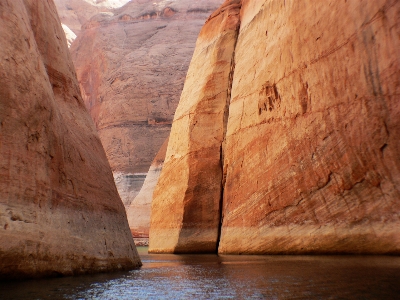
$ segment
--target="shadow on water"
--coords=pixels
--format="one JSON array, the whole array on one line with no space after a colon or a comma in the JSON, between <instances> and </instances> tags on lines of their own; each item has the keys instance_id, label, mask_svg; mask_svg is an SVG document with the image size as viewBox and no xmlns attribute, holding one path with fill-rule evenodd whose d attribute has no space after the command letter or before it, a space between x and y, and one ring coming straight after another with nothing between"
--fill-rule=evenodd
<instances>
[{"instance_id":1,"label":"shadow on water","mask_svg":"<svg viewBox=\"0 0 400 300\"><path fill-rule=\"evenodd\" d=\"M382 256L233 256L197 255L147 254L147 247L137 247L143 263L141 269L125 272L50 279L0 283L0 299L396 299L400 294L400 257Z\"/></svg>"}]
</instances>

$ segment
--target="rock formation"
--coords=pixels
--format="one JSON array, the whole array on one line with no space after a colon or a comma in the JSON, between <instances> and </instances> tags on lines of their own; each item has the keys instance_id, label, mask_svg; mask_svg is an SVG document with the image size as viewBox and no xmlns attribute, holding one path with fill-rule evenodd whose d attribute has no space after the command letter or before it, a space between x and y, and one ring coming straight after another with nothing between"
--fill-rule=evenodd
<instances>
[{"instance_id":1,"label":"rock formation","mask_svg":"<svg viewBox=\"0 0 400 300\"><path fill-rule=\"evenodd\" d=\"M171 1L133 0L121 8L92 17L83 27L82 31L71 47L71 51L84 100L96 125L112 169L119 193L127 209L139 192L154 157L169 134L174 114L198 33L208 16L223 1L215 0L191 1L187 0Z\"/></svg>"},{"instance_id":2,"label":"rock formation","mask_svg":"<svg viewBox=\"0 0 400 300\"><path fill-rule=\"evenodd\" d=\"M81 26L91 19L90 18L97 14L102 13L110 13L113 9L121 7L131 0L106 0L102 1L90 0L54 0L61 22L71 30L77 35L81 33Z\"/></svg>"},{"instance_id":3,"label":"rock formation","mask_svg":"<svg viewBox=\"0 0 400 300\"><path fill-rule=\"evenodd\" d=\"M73 42L76 38L76 34L66 25L62 23L61 24L63 29L67 40L67 44L69 48Z\"/></svg>"},{"instance_id":4,"label":"rock formation","mask_svg":"<svg viewBox=\"0 0 400 300\"><path fill-rule=\"evenodd\" d=\"M159 182L154 192L150 237L150 251L155 252L216 252L219 235L222 169L220 149L224 138L227 113L227 97L229 93L227 88L230 82L234 51L239 25L240 1L229 1L222 8L212 15L200 33L181 97L174 119L167 152L163 169Z\"/></svg>"},{"instance_id":5,"label":"rock formation","mask_svg":"<svg viewBox=\"0 0 400 300\"><path fill-rule=\"evenodd\" d=\"M205 246L205 231L213 232L212 240L219 253L277 254L302 253L383 253L400 254L400 110L399 22L400 2L388 0L368 1L249 1L241 0L239 35L227 35L227 29L211 25L214 19L226 15L233 19L232 6L240 1L227 1L202 29L174 121L164 166L153 198L150 237L150 252L202 252L212 249ZM223 100L219 101L218 95L224 95L229 106L226 128L221 118ZM232 73L218 69L226 67L228 59L227 47L233 56ZM211 41L224 43L217 52ZM198 87L194 87L193 76L200 77ZM210 74L203 71L203 65L209 65ZM215 58L227 56L223 63ZM219 241L215 235L220 227ZM217 157L221 157L219 171ZM220 215L218 209L219 202L222 207ZM223 82L224 88L216 89ZM170 214L160 213L168 209ZM218 196L218 185L222 191Z\"/></svg>"},{"instance_id":6,"label":"rock formation","mask_svg":"<svg viewBox=\"0 0 400 300\"><path fill-rule=\"evenodd\" d=\"M167 138L154 159L147 173L146 178L139 193L132 202L127 211L128 222L133 236L135 237L135 245L148 245L149 230L150 224L151 204L154 190L157 184L163 165L166 153L168 142L168 138Z\"/></svg>"},{"instance_id":7,"label":"rock formation","mask_svg":"<svg viewBox=\"0 0 400 300\"><path fill-rule=\"evenodd\" d=\"M14 278L65 275L127 269L139 266L140 261L130 233L124 207L118 195L107 159L94 125L84 105L67 45L53 1L13 0L0 3L0 39L2 43L0 50L0 278Z\"/></svg>"},{"instance_id":8,"label":"rock formation","mask_svg":"<svg viewBox=\"0 0 400 300\"><path fill-rule=\"evenodd\" d=\"M81 26L91 19L90 18L97 14L101 13L105 14L109 14L114 8L119 8L131 0L106 0L102 1L90 0L54 0L59 16L61 20L63 29L67 38L69 48L75 39L77 35L81 33Z\"/></svg>"}]
</instances>

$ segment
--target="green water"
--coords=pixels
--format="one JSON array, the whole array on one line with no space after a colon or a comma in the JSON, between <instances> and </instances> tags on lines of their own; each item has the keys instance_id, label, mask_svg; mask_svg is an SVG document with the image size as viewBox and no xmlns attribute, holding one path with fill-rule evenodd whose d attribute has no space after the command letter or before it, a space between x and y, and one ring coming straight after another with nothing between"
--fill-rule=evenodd
<instances>
[{"instance_id":1,"label":"green water","mask_svg":"<svg viewBox=\"0 0 400 300\"><path fill-rule=\"evenodd\" d=\"M147 254L147 247L138 247L143 264L140 269L126 272L40 280L0 283L0 299L400 299L400 257L380 256L228 256L206 255L181 255Z\"/></svg>"}]
</instances>

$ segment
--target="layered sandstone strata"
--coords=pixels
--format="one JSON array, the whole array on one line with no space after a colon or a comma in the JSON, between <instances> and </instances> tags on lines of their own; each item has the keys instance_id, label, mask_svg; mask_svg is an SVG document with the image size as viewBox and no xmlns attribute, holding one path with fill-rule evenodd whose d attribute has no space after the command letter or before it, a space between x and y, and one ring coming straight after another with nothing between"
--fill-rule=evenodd
<instances>
[{"instance_id":1,"label":"layered sandstone strata","mask_svg":"<svg viewBox=\"0 0 400 300\"><path fill-rule=\"evenodd\" d=\"M57 10L60 19L69 45L70 46L75 39L78 34L80 34L82 25L88 21L89 21L91 17L101 12L107 13L109 10L108 8L98 7L91 3L84 0L54 0Z\"/></svg>"},{"instance_id":2,"label":"layered sandstone strata","mask_svg":"<svg viewBox=\"0 0 400 300\"><path fill-rule=\"evenodd\" d=\"M62 23L61 24L67 40L67 42L68 47L70 47L73 42L76 38L76 34L66 25Z\"/></svg>"},{"instance_id":3,"label":"layered sandstone strata","mask_svg":"<svg viewBox=\"0 0 400 300\"><path fill-rule=\"evenodd\" d=\"M150 225L151 205L154 190L157 184L164 162L169 138L167 138L154 159L147 173L146 178L138 195L136 196L127 210L128 221L132 234L135 238L135 244L148 245L149 229Z\"/></svg>"},{"instance_id":4,"label":"layered sandstone strata","mask_svg":"<svg viewBox=\"0 0 400 300\"><path fill-rule=\"evenodd\" d=\"M223 161L221 233L218 252L225 253L277 254L285 253L400 253L400 113L399 96L400 92L398 51L400 47L398 15L400 2L387 0L371 1L258 1L243 1L240 13L241 25L234 53L234 72L229 103L229 115L223 150L221 154ZM181 141L189 125L181 125L176 121L173 126L166 160L157 189L164 190L154 200L153 207L160 211L169 208L172 212L162 220L155 213L151 223L150 248L162 252L175 252L201 240L201 236L178 246L165 241L163 231L185 227L184 216L190 215L200 229L203 221L216 215L215 211L198 209L201 199L217 199L213 190L195 189L199 182L188 182L189 188L182 189L178 174L185 174L185 178L193 178L201 170L187 148L173 146ZM214 139L214 135L201 133L191 130L187 145L201 140L203 146ZM196 97L183 94L180 104L183 110L190 110L196 102ZM206 50L199 56L194 56L191 67L211 63ZM202 110L214 108L214 102L210 101L207 107L191 110L191 118L204 119ZM168 166L171 157L188 157L186 165L174 164L174 168ZM197 204L180 201L190 191ZM196 51L208 45L199 39ZM215 29L212 33L216 38L222 33ZM216 175L213 184L222 183ZM208 92L203 82L201 89ZM192 251L203 251L200 246ZM220 125L215 131L224 130Z\"/></svg>"},{"instance_id":5,"label":"layered sandstone strata","mask_svg":"<svg viewBox=\"0 0 400 300\"><path fill-rule=\"evenodd\" d=\"M84 105L67 45L53 1L13 0L0 3L0 39L2 43L0 50L0 278L14 278L65 275L127 269L139 266L140 261L130 233L123 205L118 195L109 165L94 125Z\"/></svg>"},{"instance_id":6,"label":"layered sandstone strata","mask_svg":"<svg viewBox=\"0 0 400 300\"><path fill-rule=\"evenodd\" d=\"M91 17L97 14L101 13L106 14L110 14L113 9L121 7L131 0L106 0L102 1L90 0L54 0L62 25L64 31L67 38L68 44L69 47L76 38L77 35L80 34L82 25L89 21Z\"/></svg>"},{"instance_id":7,"label":"layered sandstone strata","mask_svg":"<svg viewBox=\"0 0 400 300\"><path fill-rule=\"evenodd\" d=\"M80 34L82 25L89 21L91 17L99 13L110 13L113 9L120 8L131 0L106 0L102 1L92 0L54 0L61 22L64 24L77 35Z\"/></svg>"},{"instance_id":8,"label":"layered sandstone strata","mask_svg":"<svg viewBox=\"0 0 400 300\"><path fill-rule=\"evenodd\" d=\"M119 9L94 16L83 27L82 31L72 46L71 51L83 97L97 128L111 166L120 195L127 209L139 192L153 159L169 134L174 113L178 103L179 97L198 33L210 13L221 4L221 0L192 1L186 0L170 1L134 0Z\"/></svg>"},{"instance_id":9,"label":"layered sandstone strata","mask_svg":"<svg viewBox=\"0 0 400 300\"><path fill-rule=\"evenodd\" d=\"M219 234L222 168L220 150L224 138L228 104L227 100L229 95L228 89L232 67L234 50L239 26L239 15L240 1L229 1L228 4L212 15L200 33L181 97L174 119L167 152L162 172L153 197L152 208L149 251L154 253L159 252L216 252Z\"/></svg>"}]
</instances>

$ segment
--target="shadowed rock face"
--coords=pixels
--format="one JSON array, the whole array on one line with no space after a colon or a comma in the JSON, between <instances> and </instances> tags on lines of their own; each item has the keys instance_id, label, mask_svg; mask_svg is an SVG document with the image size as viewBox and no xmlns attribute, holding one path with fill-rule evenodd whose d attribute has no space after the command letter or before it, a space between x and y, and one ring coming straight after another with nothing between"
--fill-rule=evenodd
<instances>
[{"instance_id":1,"label":"shadowed rock face","mask_svg":"<svg viewBox=\"0 0 400 300\"><path fill-rule=\"evenodd\" d=\"M220 0L189 1L185 0L173 1L155 1L133 0L121 8L114 10L108 14L98 14L83 26L83 30L71 47L72 55L85 104L94 120L113 172L119 193L127 208L139 192L154 157L169 134L173 117L198 34L209 14L221 4Z\"/></svg>"},{"instance_id":2,"label":"shadowed rock face","mask_svg":"<svg viewBox=\"0 0 400 300\"><path fill-rule=\"evenodd\" d=\"M221 231L218 253L240 253L263 254L294 253L400 253L399 217L400 211L400 127L398 38L400 2L396 1L375 1L366 3L362 1L258 1L241 1L239 34L230 36L226 43L237 43L230 53L234 58L232 73L223 75L214 71L201 81L198 88L184 94L193 84L192 76L203 74L200 66L207 64L218 66L208 55L211 49L209 40L199 38L193 58L173 125L165 162L153 201L150 234L150 252L203 252L201 234L181 235L190 226L193 232L200 231L207 219L215 217L216 210L204 209L203 198L215 203L222 200ZM206 119L213 113L213 133L225 130L215 110L217 103L208 93L215 77L226 81L225 92L229 106L229 115L224 136L218 140L221 146L215 148L223 166L208 182L199 163L199 157L192 149L201 142L202 147L216 140L215 135L202 130L196 131L198 124L212 123ZM202 30L218 41L225 31L207 24ZM210 189L200 187L222 185L222 197ZM223 13L235 1L227 1L217 14ZM159 212L170 208L171 213L162 217ZM169 232L171 237L164 240L165 232ZM214 230L218 231L219 223L215 221ZM182 177L196 180L182 182ZM181 121L188 118L188 125ZM187 201L188 194L194 200Z\"/></svg>"},{"instance_id":3,"label":"shadowed rock face","mask_svg":"<svg viewBox=\"0 0 400 300\"><path fill-rule=\"evenodd\" d=\"M14 0L0 3L0 39L2 43L0 50L0 261L0 278L15 278L65 275L127 269L139 266L140 262L129 229L124 208L114 184L112 174L95 127L82 101L74 69L53 1Z\"/></svg>"}]
</instances>

